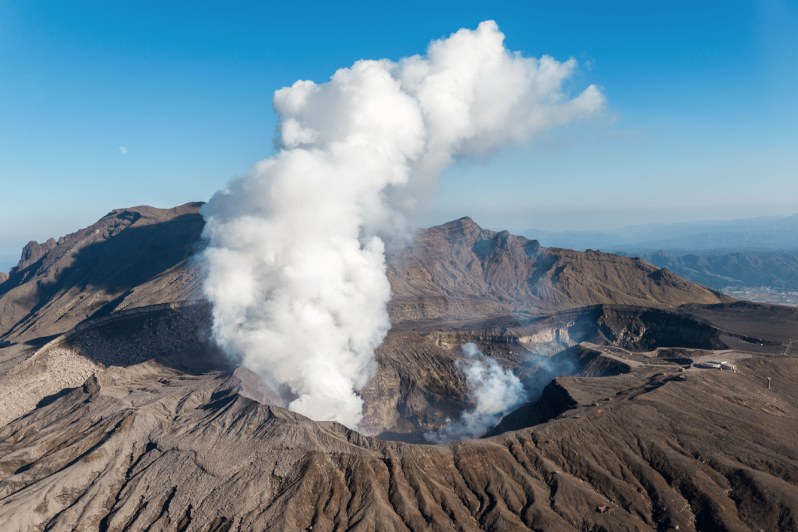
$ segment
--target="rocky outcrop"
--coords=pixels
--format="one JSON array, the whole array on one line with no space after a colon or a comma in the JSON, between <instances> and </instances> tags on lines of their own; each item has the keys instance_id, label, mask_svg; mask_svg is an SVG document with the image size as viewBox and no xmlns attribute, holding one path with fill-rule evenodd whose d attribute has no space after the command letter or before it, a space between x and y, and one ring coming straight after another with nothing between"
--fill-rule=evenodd
<instances>
[{"instance_id":1,"label":"rocky outcrop","mask_svg":"<svg viewBox=\"0 0 798 532\"><path fill-rule=\"evenodd\" d=\"M14 273L24 269L33 264L43 257L47 253L58 245L52 237L42 244L35 241L31 241L23 248L20 260L16 267L12 268L10 273Z\"/></svg>"}]
</instances>

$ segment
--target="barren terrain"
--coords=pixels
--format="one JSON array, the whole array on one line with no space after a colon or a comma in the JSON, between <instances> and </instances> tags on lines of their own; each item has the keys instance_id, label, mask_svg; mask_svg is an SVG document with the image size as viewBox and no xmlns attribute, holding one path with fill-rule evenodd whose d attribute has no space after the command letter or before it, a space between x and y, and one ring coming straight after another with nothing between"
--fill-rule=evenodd
<instances>
[{"instance_id":1,"label":"barren terrain","mask_svg":"<svg viewBox=\"0 0 798 532\"><path fill-rule=\"evenodd\" d=\"M323 530L798 530L798 350L798 308L739 302L642 261L603 253L543 248L534 240L483 230L467 218L420 232L414 246L388 256L388 272L394 294L389 310L394 327L378 351L379 373L363 392L365 418L358 433L333 422L317 422L286 410L284 398L220 353L208 336L209 308L200 298L200 279L192 259L202 226L197 203L170 210L143 208L117 210L71 239L27 246L26 257L0 287L0 333L13 344L0 350L0 528L7 530ZM441 427L470 406L465 379L454 363L468 341L523 379L530 401L508 415L483 439L424 446L423 432ZM697 369L696 362L720 358L735 362L738 372ZM552 373L548 361L569 360L569 374Z\"/></svg>"}]
</instances>

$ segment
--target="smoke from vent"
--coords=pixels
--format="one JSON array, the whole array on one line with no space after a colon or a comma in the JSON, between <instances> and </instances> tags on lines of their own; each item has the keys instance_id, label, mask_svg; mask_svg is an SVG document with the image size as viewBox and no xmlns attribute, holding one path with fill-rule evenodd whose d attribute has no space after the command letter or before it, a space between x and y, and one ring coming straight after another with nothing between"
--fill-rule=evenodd
<instances>
[{"instance_id":1,"label":"smoke from vent","mask_svg":"<svg viewBox=\"0 0 798 532\"><path fill-rule=\"evenodd\" d=\"M255 164L246 175L235 178L203 207L208 245L204 255L206 270L205 295L213 302L214 336L224 350L278 389L287 390L293 399L288 408L318 420L336 420L355 428L362 417L362 400L355 392L365 386L377 370L373 354L390 327L386 306L391 294L385 271L384 247L386 240L407 233L409 216L435 184L438 173L459 155L481 155L509 143L520 144L549 129L593 115L606 105L602 93L592 85L572 99L560 89L578 65L573 59L561 63L547 56L534 60L506 50L496 23L487 20L474 31L462 29L446 39L431 42L426 55L398 60L361 61L337 71L326 84L301 81L275 92L273 104L279 116L279 154Z\"/></svg>"},{"instance_id":2,"label":"smoke from vent","mask_svg":"<svg viewBox=\"0 0 798 532\"><path fill-rule=\"evenodd\" d=\"M485 356L474 343L467 343L461 346L466 358L455 363L465 375L469 399L475 403L475 407L462 413L458 421L449 423L437 431L431 431L423 434L427 440L434 443L440 443L469 438L479 438L500 421L502 417L528 399L522 381L510 370L503 368L492 359Z\"/></svg>"}]
</instances>

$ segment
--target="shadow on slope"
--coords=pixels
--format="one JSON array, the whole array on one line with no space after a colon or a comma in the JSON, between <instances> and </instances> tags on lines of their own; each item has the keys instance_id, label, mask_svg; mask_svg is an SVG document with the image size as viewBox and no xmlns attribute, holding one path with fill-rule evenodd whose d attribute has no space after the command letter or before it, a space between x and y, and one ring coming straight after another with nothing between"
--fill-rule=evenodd
<instances>
[{"instance_id":1,"label":"shadow on slope","mask_svg":"<svg viewBox=\"0 0 798 532\"><path fill-rule=\"evenodd\" d=\"M211 307L205 305L196 305L185 309L147 311L109 321L76 334L65 341L63 346L98 364L107 367L112 366L127 367L153 359L166 366L185 373L196 375L214 371L235 369L235 365L210 338Z\"/></svg>"},{"instance_id":2,"label":"shadow on slope","mask_svg":"<svg viewBox=\"0 0 798 532\"><path fill-rule=\"evenodd\" d=\"M196 250L203 225L198 204L190 204L163 214L160 209L142 208L114 211L92 226L51 245L49 249L36 251L43 254L31 263L21 262L22 267L13 269L8 280L0 285L0 330L6 330L5 337L36 336L64 332L85 319L109 314L129 299L138 306L155 303L180 275L177 270L186 269L188 260ZM174 274L156 286L148 286L167 272ZM183 291L182 298L190 295L185 279L178 283Z\"/></svg>"}]
</instances>

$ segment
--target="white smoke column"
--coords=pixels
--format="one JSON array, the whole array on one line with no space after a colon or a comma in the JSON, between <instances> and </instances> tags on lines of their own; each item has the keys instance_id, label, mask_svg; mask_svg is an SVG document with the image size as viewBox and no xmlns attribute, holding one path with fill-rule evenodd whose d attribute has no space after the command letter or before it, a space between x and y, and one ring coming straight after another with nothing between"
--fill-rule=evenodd
<instances>
[{"instance_id":1,"label":"white smoke column","mask_svg":"<svg viewBox=\"0 0 798 532\"><path fill-rule=\"evenodd\" d=\"M561 63L549 57L527 58L508 52L495 22L487 21L474 30L461 30L444 40L431 42L426 56L415 56L398 61L360 61L336 72L326 84L301 81L275 92L274 107L280 118L280 153L254 165L246 175L234 179L203 208L208 246L204 255L207 276L204 291L213 304L214 336L227 353L261 375L269 383L294 394L289 408L318 420L336 420L355 428L362 417L362 400L355 392L365 386L376 371L374 353L390 326L386 308L391 292L385 273L384 240L408 230L407 217L425 190L432 190L438 173L458 155L479 155L507 143L519 143L556 126L593 115L604 107L604 96L593 85L571 100L560 89L577 65L574 59Z\"/></svg>"},{"instance_id":2,"label":"white smoke column","mask_svg":"<svg viewBox=\"0 0 798 532\"><path fill-rule=\"evenodd\" d=\"M511 370L503 368L492 359L487 357L472 343L466 343L462 347L467 359L455 363L463 372L466 378L469 399L475 403L475 409L462 412L460 420L449 424L435 432L431 431L424 434L427 440L436 443L444 443L455 440L469 438L479 438L500 421L502 417L526 400L526 394L522 383Z\"/></svg>"}]
</instances>

